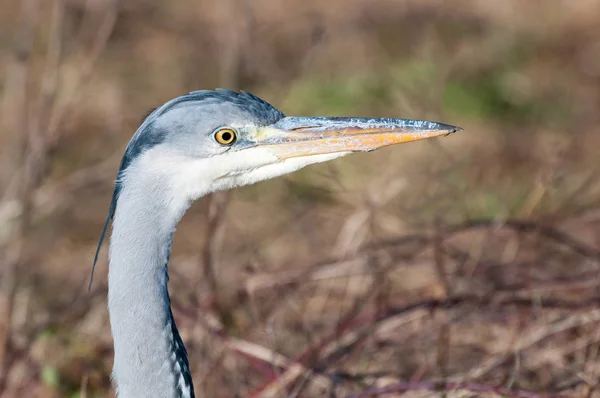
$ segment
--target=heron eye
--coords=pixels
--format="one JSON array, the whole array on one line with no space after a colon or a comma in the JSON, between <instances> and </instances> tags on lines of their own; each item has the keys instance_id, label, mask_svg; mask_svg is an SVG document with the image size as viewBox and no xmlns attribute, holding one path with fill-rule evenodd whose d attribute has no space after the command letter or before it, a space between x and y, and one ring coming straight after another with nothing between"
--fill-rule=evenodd
<instances>
[{"instance_id":1,"label":"heron eye","mask_svg":"<svg viewBox=\"0 0 600 398\"><path fill-rule=\"evenodd\" d=\"M236 139L236 133L231 129L225 128L219 130L215 132L214 137L217 142L222 145L230 145L234 143Z\"/></svg>"}]
</instances>

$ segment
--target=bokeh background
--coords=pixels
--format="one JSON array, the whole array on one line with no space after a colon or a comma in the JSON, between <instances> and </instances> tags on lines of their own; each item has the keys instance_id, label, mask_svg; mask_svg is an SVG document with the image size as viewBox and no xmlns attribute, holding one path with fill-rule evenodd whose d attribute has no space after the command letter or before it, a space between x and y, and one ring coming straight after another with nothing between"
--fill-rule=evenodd
<instances>
[{"instance_id":1,"label":"bokeh background","mask_svg":"<svg viewBox=\"0 0 600 398\"><path fill-rule=\"evenodd\" d=\"M203 198L187 213L176 235L170 267L174 314L188 350L198 396L204 397L490 396L600 396L600 201L600 2L596 0L451 0L171 0L2 0L0 10L0 395L4 397L111 397L112 346L106 307L107 254L102 249L91 291L87 289L94 252L107 211L120 158L131 135L148 111L173 97L197 89L221 87L251 91L290 115L392 116L443 121L466 129L449 137L355 155L271 181Z\"/></svg>"}]
</instances>

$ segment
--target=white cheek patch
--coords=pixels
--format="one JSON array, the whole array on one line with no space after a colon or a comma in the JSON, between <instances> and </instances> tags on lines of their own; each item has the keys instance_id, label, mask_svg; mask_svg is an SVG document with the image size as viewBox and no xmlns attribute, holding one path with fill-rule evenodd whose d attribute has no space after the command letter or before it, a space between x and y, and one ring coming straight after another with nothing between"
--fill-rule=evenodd
<instances>
[{"instance_id":1,"label":"white cheek patch","mask_svg":"<svg viewBox=\"0 0 600 398\"><path fill-rule=\"evenodd\" d=\"M229 152L212 158L213 164L213 168L216 172L214 179L221 179L241 175L255 169L274 164L279 162L279 158L269 150L263 147L254 147L239 151Z\"/></svg>"},{"instance_id":2,"label":"white cheek patch","mask_svg":"<svg viewBox=\"0 0 600 398\"><path fill-rule=\"evenodd\" d=\"M306 166L331 160L350 154L352 152L342 152L291 158L281 160L266 147L257 147L223 153L210 158L194 159L168 151L158 147L148 151L138 159L131 169L142 168L145 173L134 173L146 176L147 183L164 192L166 198L171 198L172 206L178 209L187 207L190 201L197 199L214 191L229 189L251 184L283 175L296 171Z\"/></svg>"},{"instance_id":3,"label":"white cheek patch","mask_svg":"<svg viewBox=\"0 0 600 398\"><path fill-rule=\"evenodd\" d=\"M258 147L235 151L231 151L208 158L202 159L188 159L182 168L174 183L174 189L186 192L188 197L193 200L214 191L228 189L247 184L243 177L249 173L262 167L276 163L280 160L268 149Z\"/></svg>"},{"instance_id":4,"label":"white cheek patch","mask_svg":"<svg viewBox=\"0 0 600 398\"><path fill-rule=\"evenodd\" d=\"M293 172L303 168L309 165L323 162L346 156L352 152L338 152L339 153L313 155L304 157L289 158L282 161L280 160L276 163L271 164L254 169L240 175L233 177L232 186L240 186L252 184L261 181L273 178Z\"/></svg>"}]
</instances>

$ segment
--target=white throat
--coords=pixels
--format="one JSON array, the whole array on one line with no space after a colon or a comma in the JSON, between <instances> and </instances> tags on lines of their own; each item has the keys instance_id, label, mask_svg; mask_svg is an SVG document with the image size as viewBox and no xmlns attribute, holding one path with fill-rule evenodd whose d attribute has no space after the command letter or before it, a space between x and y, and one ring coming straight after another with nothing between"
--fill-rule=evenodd
<instances>
[{"instance_id":1,"label":"white throat","mask_svg":"<svg viewBox=\"0 0 600 398\"><path fill-rule=\"evenodd\" d=\"M113 376L119 398L157 397L172 398L193 398L193 390L185 351L172 317L167 287L167 265L173 233L180 218L187 206L186 201L175 201L169 197L169 190L160 188L165 185L159 174L142 172L143 162L134 162L123 182L116 209L110 246L110 259L108 305L115 352Z\"/></svg>"},{"instance_id":2,"label":"white throat","mask_svg":"<svg viewBox=\"0 0 600 398\"><path fill-rule=\"evenodd\" d=\"M190 398L194 397L185 349L174 324L167 287L168 278L167 265L173 235L180 219L192 201L210 192L246 185L292 172L308 165L334 159L348 154L348 152L293 158L281 161L265 148L257 147L237 152L225 153L208 159L194 159L171 153L160 147L155 147L141 155L127 167L122 178L113 225L110 247L109 285L108 304L115 351L113 377L120 398L156 397L167 398Z\"/></svg>"}]
</instances>

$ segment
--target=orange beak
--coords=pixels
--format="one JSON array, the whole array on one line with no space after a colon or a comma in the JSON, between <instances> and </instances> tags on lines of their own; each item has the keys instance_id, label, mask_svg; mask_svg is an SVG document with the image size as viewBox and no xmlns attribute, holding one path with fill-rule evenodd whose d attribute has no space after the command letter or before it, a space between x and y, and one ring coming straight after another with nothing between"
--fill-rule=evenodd
<instances>
[{"instance_id":1,"label":"orange beak","mask_svg":"<svg viewBox=\"0 0 600 398\"><path fill-rule=\"evenodd\" d=\"M332 153L372 151L382 147L440 136L444 136L463 129L459 127L434 122L415 120L380 118L301 117L285 117L275 124L257 129L254 145L266 146L281 159Z\"/></svg>"}]
</instances>

